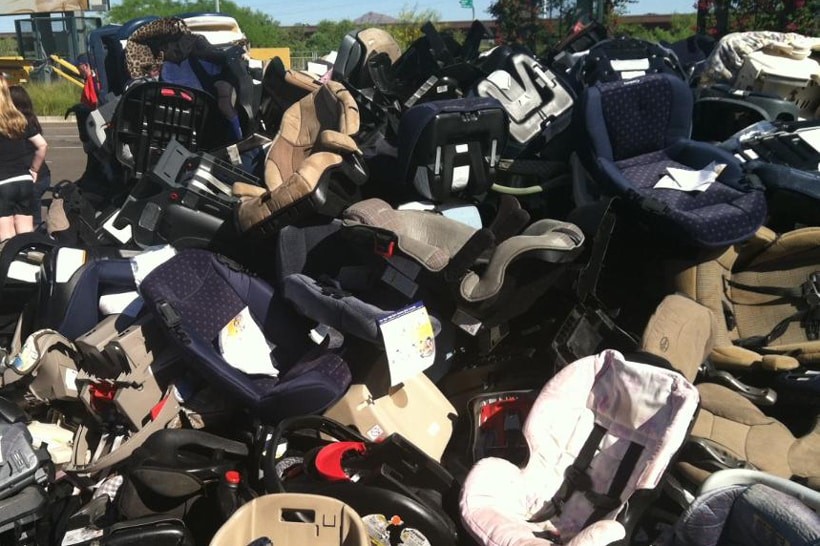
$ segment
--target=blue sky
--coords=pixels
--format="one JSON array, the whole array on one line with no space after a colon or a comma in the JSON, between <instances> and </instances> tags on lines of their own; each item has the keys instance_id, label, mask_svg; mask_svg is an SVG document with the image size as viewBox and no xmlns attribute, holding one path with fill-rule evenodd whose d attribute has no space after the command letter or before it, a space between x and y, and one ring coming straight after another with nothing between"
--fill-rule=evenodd
<instances>
[{"instance_id":1,"label":"blue sky","mask_svg":"<svg viewBox=\"0 0 820 546\"><path fill-rule=\"evenodd\" d=\"M459 0L449 0L445 2L433 0L304 0L297 2L272 2L268 0L238 0L239 4L266 12L285 25L300 23L312 24L324 19L353 19L367 12L372 11L395 16L405 6L421 10L433 8L441 14L442 20L468 20L471 16L471 10L459 7ZM682 13L694 11L694 0L640 0L629 6L629 12L634 14L649 13ZM492 0L474 0L476 18L488 18L486 11ZM0 17L0 32L14 31L14 17ZM118 0L111 0L115 5Z\"/></svg>"}]
</instances>

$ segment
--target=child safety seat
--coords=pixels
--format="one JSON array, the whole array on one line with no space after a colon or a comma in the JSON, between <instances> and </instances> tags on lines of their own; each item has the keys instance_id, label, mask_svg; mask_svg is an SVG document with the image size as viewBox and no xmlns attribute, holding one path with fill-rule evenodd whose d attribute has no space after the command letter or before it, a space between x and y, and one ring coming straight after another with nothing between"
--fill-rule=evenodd
<instances>
[{"instance_id":1,"label":"child safety seat","mask_svg":"<svg viewBox=\"0 0 820 546\"><path fill-rule=\"evenodd\" d=\"M289 107L320 87L321 83L313 76L306 72L287 70L280 57L275 57L269 61L265 69L262 82L262 96L260 108L260 119L264 133L273 136L278 132L285 112Z\"/></svg>"},{"instance_id":2,"label":"child safety seat","mask_svg":"<svg viewBox=\"0 0 820 546\"><path fill-rule=\"evenodd\" d=\"M203 91L169 83L150 81L135 85L127 90L118 103L113 122L112 146L117 160L129 170L128 179L137 179L148 173L155 164L172 138L194 152L213 149L234 142L225 129L222 118L217 114L219 108L213 97Z\"/></svg>"},{"instance_id":3,"label":"child safety seat","mask_svg":"<svg viewBox=\"0 0 820 546\"><path fill-rule=\"evenodd\" d=\"M748 239L763 222L766 212L765 196L761 190L744 177L739 161L724 150L711 145L690 140L692 93L684 81L670 74L655 74L632 80L610 82L587 88L583 97L583 114L587 137L590 143L589 154L582 158L600 185L603 192L624 197L627 205L633 207L640 218L661 232L689 245L708 247L720 247ZM717 180L704 191L681 191L677 189L654 188L670 167L686 170L701 170L712 162L725 165Z\"/></svg>"},{"instance_id":4,"label":"child safety seat","mask_svg":"<svg viewBox=\"0 0 820 546\"><path fill-rule=\"evenodd\" d=\"M777 479L760 472L726 470L712 476L716 478L714 485L706 484L676 524L672 534L663 546L717 546L725 544L746 544L752 546L764 546L777 543L808 544L820 541L820 519L817 493L792 482ZM733 483L734 475L740 472L739 483Z\"/></svg>"},{"instance_id":5,"label":"child safety seat","mask_svg":"<svg viewBox=\"0 0 820 546\"><path fill-rule=\"evenodd\" d=\"M757 176L766 188L769 216L767 225L779 232L789 231L801 225L820 225L817 203L820 198L819 181L820 150L815 147L813 139L820 133L820 121L777 122L762 122L750 127L720 145L741 160L745 170Z\"/></svg>"},{"instance_id":6,"label":"child safety seat","mask_svg":"<svg viewBox=\"0 0 820 546\"><path fill-rule=\"evenodd\" d=\"M594 85L598 83L620 81L652 74L670 74L686 82L687 77L675 53L671 50L657 43L630 37L619 37L598 42L589 49L586 56L576 66L577 72L576 77L578 82L582 87Z\"/></svg>"},{"instance_id":7,"label":"child safety seat","mask_svg":"<svg viewBox=\"0 0 820 546\"><path fill-rule=\"evenodd\" d=\"M383 52L391 64L397 61L401 54L401 48L390 33L382 29L376 28L369 28L363 30L350 32L343 37L333 66L332 77L335 81L347 82L358 90L372 87L373 83L366 63L370 57Z\"/></svg>"},{"instance_id":8,"label":"child safety seat","mask_svg":"<svg viewBox=\"0 0 820 546\"><path fill-rule=\"evenodd\" d=\"M210 542L210 546L232 546L238 544L253 544L263 542L280 546L299 546L309 544L316 546L368 546L372 544L360 516L348 505L332 498L316 495L288 493L284 494L265 495L255 499L244 505L222 526ZM293 518L294 513L301 515L303 520Z\"/></svg>"},{"instance_id":9,"label":"child safety seat","mask_svg":"<svg viewBox=\"0 0 820 546\"><path fill-rule=\"evenodd\" d=\"M452 546L456 543L456 527L445 510L456 491L456 482L446 469L397 433L374 443L356 432L324 417L309 416L291 418L279 423L266 443L263 462L264 486L268 493L306 493L332 497L349 505L361 516L372 542L393 546L415 541L421 544Z\"/></svg>"},{"instance_id":10,"label":"child safety seat","mask_svg":"<svg viewBox=\"0 0 820 546\"><path fill-rule=\"evenodd\" d=\"M727 85L717 84L712 86L699 89L694 105L693 116L692 139L701 141L720 142L729 139L733 135L760 121L775 121L782 122L797 121L799 112L794 104L770 94L733 89Z\"/></svg>"},{"instance_id":11,"label":"child safety seat","mask_svg":"<svg viewBox=\"0 0 820 546\"><path fill-rule=\"evenodd\" d=\"M462 197L470 200L479 199L487 193L492 185L494 170L506 141L507 118L498 101L492 98L472 98L427 102L410 108L401 118L399 126L398 145L400 180L413 186L423 198L441 202L451 197Z\"/></svg>"},{"instance_id":12,"label":"child safety seat","mask_svg":"<svg viewBox=\"0 0 820 546\"><path fill-rule=\"evenodd\" d=\"M481 96L494 98L500 102L510 120L510 134L516 143L523 146L542 134L546 142L569 126L571 119L571 112L574 101L573 94L562 82L558 76L525 52L516 51L508 46L498 46L482 62L482 68L492 69L485 79L481 80L476 87L476 92Z\"/></svg>"},{"instance_id":13,"label":"child safety seat","mask_svg":"<svg viewBox=\"0 0 820 546\"><path fill-rule=\"evenodd\" d=\"M717 319L715 345L710 358L718 368L741 370L751 367L773 370L791 370L803 364L816 366L820 359L820 276L817 270L820 262L820 228L804 228L779 235L766 228L761 228L747 244L733 246L694 265L687 265L675 276L675 287L682 293L710 309Z\"/></svg>"},{"instance_id":14,"label":"child safety seat","mask_svg":"<svg viewBox=\"0 0 820 546\"><path fill-rule=\"evenodd\" d=\"M148 306L160 321L166 334L189 358L193 370L212 383L219 386L254 413L269 421L277 421L287 416L320 412L338 399L348 387L351 377L347 364L337 355L321 351L308 351L310 342L305 332L299 330L297 320L288 307L276 299L272 288L265 282L245 272L234 262L205 250L189 249L181 252L152 271L141 284L141 292ZM230 327L241 319L244 330L249 331L256 326L264 344L253 351L244 339L242 361L255 357L260 364L256 372L246 373L226 361L225 338L217 345L222 329L229 328L223 336L231 336Z\"/></svg>"},{"instance_id":15,"label":"child safety seat","mask_svg":"<svg viewBox=\"0 0 820 546\"><path fill-rule=\"evenodd\" d=\"M265 188L238 182L233 185L233 194L243 198L237 209L238 225L242 231L250 231L268 237L285 225L319 214L335 218L357 196L358 186L366 181L367 175L360 160L361 153L353 137L359 129L359 112L353 97L342 84L330 81L290 107L284 115L280 129L268 152L264 178Z\"/></svg>"},{"instance_id":16,"label":"child safety seat","mask_svg":"<svg viewBox=\"0 0 820 546\"><path fill-rule=\"evenodd\" d=\"M706 380L697 385L701 406L676 466L680 476L688 484L701 484L713 472L728 469L757 469L786 479L797 478L815 490L820 489L820 422L815 422L811 431L798 438L781 422L765 414L739 391L715 382L707 375ZM720 338L719 317L707 308L690 299L680 295L670 295L663 300L649 321L644 332L641 346L642 350L665 359L667 364L684 375L689 381L693 381L708 358L714 359L720 348L713 346L713 341Z\"/></svg>"},{"instance_id":17,"label":"child safety seat","mask_svg":"<svg viewBox=\"0 0 820 546\"><path fill-rule=\"evenodd\" d=\"M628 361L618 352L610 350L575 362L561 370L541 391L526 420L523 433L530 447L529 462L522 469L503 459L484 458L473 467L465 481L460 502L462 520L471 534L481 545L497 545L606 544L625 538L626 528L618 519L626 505L637 501L636 493L656 487L685 438L698 404L697 390L678 373Z\"/></svg>"},{"instance_id":18,"label":"child safety seat","mask_svg":"<svg viewBox=\"0 0 820 546\"><path fill-rule=\"evenodd\" d=\"M547 219L537 221L520 231L530 218L513 197L507 196L492 227L478 230L455 220L427 212L410 210L396 210L380 199L370 199L357 203L345 210L342 217L345 228L358 231L369 246L376 243L380 252L388 257L397 254L408 258L417 264L429 275L437 275L454 292L457 304L471 317L483 319L486 326L497 324L521 313L554 282L562 270L559 266L575 259L581 251L584 240L583 233L573 224Z\"/></svg>"}]
</instances>

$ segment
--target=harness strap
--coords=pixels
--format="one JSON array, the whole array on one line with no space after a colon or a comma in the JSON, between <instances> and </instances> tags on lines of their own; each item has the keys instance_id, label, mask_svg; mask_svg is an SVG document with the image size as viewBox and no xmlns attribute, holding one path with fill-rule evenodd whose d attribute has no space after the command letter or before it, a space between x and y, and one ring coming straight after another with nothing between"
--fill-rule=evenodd
<instances>
[{"instance_id":1,"label":"harness strap","mask_svg":"<svg viewBox=\"0 0 820 546\"><path fill-rule=\"evenodd\" d=\"M544 506L527 521L533 523L539 523L544 522L561 513L566 502L575 491L588 491L591 487L591 479L586 472L601 442L607 431L604 427L596 423L578 454L574 462L566 468L564 480L550 501L546 502Z\"/></svg>"},{"instance_id":2,"label":"harness strap","mask_svg":"<svg viewBox=\"0 0 820 546\"><path fill-rule=\"evenodd\" d=\"M729 279L725 279L726 285L745 291L775 296L785 299L800 300L806 305L808 309L801 309L777 323L769 333L736 340L734 341L735 345L752 350L758 349L768 345L785 334L790 323L800 321L802 326L806 331L806 338L812 341L820 339L820 272L815 272L809 275L809 279L798 287L755 286L740 283Z\"/></svg>"},{"instance_id":3,"label":"harness strap","mask_svg":"<svg viewBox=\"0 0 820 546\"><path fill-rule=\"evenodd\" d=\"M595 509L586 520L584 528L601 519L609 513L621 506L622 502L621 497L629 479L632 475L643 452L644 446L631 441L616 471L609 488L606 494L601 494L590 490L585 492L585 496L593 505Z\"/></svg>"}]
</instances>

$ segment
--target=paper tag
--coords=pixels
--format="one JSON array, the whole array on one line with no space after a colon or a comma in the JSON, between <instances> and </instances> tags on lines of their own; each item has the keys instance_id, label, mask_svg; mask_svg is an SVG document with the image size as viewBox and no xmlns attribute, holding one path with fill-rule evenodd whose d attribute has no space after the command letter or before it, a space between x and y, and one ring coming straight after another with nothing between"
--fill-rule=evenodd
<instances>
[{"instance_id":1,"label":"paper tag","mask_svg":"<svg viewBox=\"0 0 820 546\"><path fill-rule=\"evenodd\" d=\"M61 546L69 546L80 543L90 541L94 539L102 537L104 532L100 529L93 529L89 527L85 527L83 528L67 531L62 539Z\"/></svg>"},{"instance_id":2,"label":"paper tag","mask_svg":"<svg viewBox=\"0 0 820 546\"><path fill-rule=\"evenodd\" d=\"M227 324L219 333L219 347L223 357L231 366L247 374L258 375L278 376L278 370L274 367L270 357L271 349L261 329L251 315L249 310L246 306L242 311Z\"/></svg>"},{"instance_id":3,"label":"paper tag","mask_svg":"<svg viewBox=\"0 0 820 546\"><path fill-rule=\"evenodd\" d=\"M468 184L470 176L470 165L459 166L453 167L452 186L452 191L460 191L466 188Z\"/></svg>"},{"instance_id":4,"label":"paper tag","mask_svg":"<svg viewBox=\"0 0 820 546\"><path fill-rule=\"evenodd\" d=\"M75 393L77 392L76 383L78 377L78 373L75 369L67 368L65 370L64 383L67 390L68 391Z\"/></svg>"},{"instance_id":5,"label":"paper tag","mask_svg":"<svg viewBox=\"0 0 820 546\"><path fill-rule=\"evenodd\" d=\"M433 328L426 309L421 302L417 302L403 309L378 321L386 351L391 382L391 386L395 386L429 368L435 362L435 346Z\"/></svg>"},{"instance_id":6,"label":"paper tag","mask_svg":"<svg viewBox=\"0 0 820 546\"><path fill-rule=\"evenodd\" d=\"M157 267L169 260L176 255L176 250L170 245L163 245L165 246L153 247L131 258L131 266L136 286L139 287L144 279Z\"/></svg>"},{"instance_id":7,"label":"paper tag","mask_svg":"<svg viewBox=\"0 0 820 546\"><path fill-rule=\"evenodd\" d=\"M705 191L713 184L726 166L726 164L718 164L712 161L708 166L700 170L690 170L667 167L667 174L653 188L672 189L682 191L696 191L700 192Z\"/></svg>"},{"instance_id":8,"label":"paper tag","mask_svg":"<svg viewBox=\"0 0 820 546\"><path fill-rule=\"evenodd\" d=\"M14 260L10 265L8 269L7 278L30 283L36 283L39 277L40 267L37 265L18 260Z\"/></svg>"},{"instance_id":9,"label":"paper tag","mask_svg":"<svg viewBox=\"0 0 820 546\"><path fill-rule=\"evenodd\" d=\"M644 71L650 69L650 63L648 58L640 58L636 59L613 59L609 61L613 70L618 72L631 71Z\"/></svg>"},{"instance_id":10,"label":"paper tag","mask_svg":"<svg viewBox=\"0 0 820 546\"><path fill-rule=\"evenodd\" d=\"M56 272L55 279L57 283L63 283L68 282L72 276L86 261L86 251L81 249L71 248L60 248L57 253L56 268Z\"/></svg>"}]
</instances>

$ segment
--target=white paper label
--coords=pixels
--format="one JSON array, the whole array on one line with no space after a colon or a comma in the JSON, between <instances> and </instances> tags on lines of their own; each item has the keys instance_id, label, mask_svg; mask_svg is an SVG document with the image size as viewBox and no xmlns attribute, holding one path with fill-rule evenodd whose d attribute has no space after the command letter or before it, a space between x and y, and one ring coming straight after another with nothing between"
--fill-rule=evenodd
<instances>
[{"instance_id":1,"label":"white paper label","mask_svg":"<svg viewBox=\"0 0 820 546\"><path fill-rule=\"evenodd\" d=\"M482 322L469 315L459 309L457 309L452 318L453 323L472 336L476 335L482 326Z\"/></svg>"},{"instance_id":2,"label":"white paper label","mask_svg":"<svg viewBox=\"0 0 820 546\"><path fill-rule=\"evenodd\" d=\"M466 188L470 177L470 165L459 166L453 167L452 190L455 191L460 191Z\"/></svg>"},{"instance_id":3,"label":"white paper label","mask_svg":"<svg viewBox=\"0 0 820 546\"><path fill-rule=\"evenodd\" d=\"M66 368L65 371L64 381L66 389L71 392L75 393L77 392L76 385L76 381L79 373L75 370L70 368Z\"/></svg>"},{"instance_id":4,"label":"white paper label","mask_svg":"<svg viewBox=\"0 0 820 546\"><path fill-rule=\"evenodd\" d=\"M702 192L707 190L717 179L720 174L726 166L726 164L718 164L712 161L708 166L700 170L690 170L667 167L667 173L653 188L672 189L682 191L691 191Z\"/></svg>"},{"instance_id":5,"label":"white paper label","mask_svg":"<svg viewBox=\"0 0 820 546\"><path fill-rule=\"evenodd\" d=\"M222 355L231 366L247 374L258 375L278 376L278 370L274 367L270 357L271 349L261 329L251 315L249 309L246 307L219 332L219 345Z\"/></svg>"},{"instance_id":6,"label":"white paper label","mask_svg":"<svg viewBox=\"0 0 820 546\"><path fill-rule=\"evenodd\" d=\"M424 371L435 362L435 345L433 329L426 309L421 302L417 302L412 305L378 321L381 331L386 351L391 382L391 387L403 383L406 379Z\"/></svg>"},{"instance_id":7,"label":"white paper label","mask_svg":"<svg viewBox=\"0 0 820 546\"><path fill-rule=\"evenodd\" d=\"M384 430L377 424L372 427L367 431L366 435L370 440L375 441L381 437L384 433Z\"/></svg>"},{"instance_id":8,"label":"white paper label","mask_svg":"<svg viewBox=\"0 0 820 546\"><path fill-rule=\"evenodd\" d=\"M29 283L34 283L38 282L40 267L37 265L17 260L15 260L10 264L7 275L9 279L12 279Z\"/></svg>"}]
</instances>

